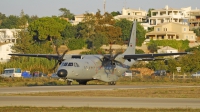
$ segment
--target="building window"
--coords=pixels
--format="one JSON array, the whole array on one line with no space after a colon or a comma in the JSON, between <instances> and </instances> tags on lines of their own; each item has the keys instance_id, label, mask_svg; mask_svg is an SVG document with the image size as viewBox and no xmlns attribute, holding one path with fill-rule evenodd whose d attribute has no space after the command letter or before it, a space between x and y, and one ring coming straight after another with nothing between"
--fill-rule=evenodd
<instances>
[{"instance_id":1,"label":"building window","mask_svg":"<svg viewBox=\"0 0 200 112\"><path fill-rule=\"evenodd\" d=\"M167 31L167 28L164 28L164 31Z\"/></svg>"},{"instance_id":2,"label":"building window","mask_svg":"<svg viewBox=\"0 0 200 112\"><path fill-rule=\"evenodd\" d=\"M184 28L184 31L186 31L186 28Z\"/></svg>"},{"instance_id":3,"label":"building window","mask_svg":"<svg viewBox=\"0 0 200 112\"><path fill-rule=\"evenodd\" d=\"M188 39L188 36L186 36L186 39Z\"/></svg>"},{"instance_id":4,"label":"building window","mask_svg":"<svg viewBox=\"0 0 200 112\"><path fill-rule=\"evenodd\" d=\"M130 13L127 14L130 15Z\"/></svg>"},{"instance_id":5,"label":"building window","mask_svg":"<svg viewBox=\"0 0 200 112\"><path fill-rule=\"evenodd\" d=\"M191 39L193 39L193 36L191 36Z\"/></svg>"},{"instance_id":6,"label":"building window","mask_svg":"<svg viewBox=\"0 0 200 112\"><path fill-rule=\"evenodd\" d=\"M160 31L160 28L157 28L157 31Z\"/></svg>"}]
</instances>

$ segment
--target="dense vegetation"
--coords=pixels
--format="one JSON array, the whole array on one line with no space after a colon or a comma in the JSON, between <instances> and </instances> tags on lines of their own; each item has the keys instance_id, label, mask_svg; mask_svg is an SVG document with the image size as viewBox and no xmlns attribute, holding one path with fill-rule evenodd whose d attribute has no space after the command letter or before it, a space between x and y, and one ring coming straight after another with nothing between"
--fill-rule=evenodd
<instances>
[{"instance_id":1,"label":"dense vegetation","mask_svg":"<svg viewBox=\"0 0 200 112\"><path fill-rule=\"evenodd\" d=\"M173 40L151 40L149 44L149 45L158 46L169 46L173 48L178 49L178 51L184 51L189 48L189 41L187 40L179 40L181 41Z\"/></svg>"},{"instance_id":2,"label":"dense vegetation","mask_svg":"<svg viewBox=\"0 0 200 112\"><path fill-rule=\"evenodd\" d=\"M123 44L124 41L128 41L130 34L132 26L132 22L128 20L124 19L120 20L115 20L112 18L120 13L118 12L107 13L102 14L99 10L94 14L85 12L84 16L85 16L84 20L76 25L72 25L71 22L65 20L64 18L66 17L73 21L74 16L67 8L60 8L59 11L61 11L62 15L58 17L56 16L48 17L44 17L30 16L24 13L23 9L19 16L9 15L11 16L6 17L5 14L0 13L0 28L9 28L7 29L17 28L22 29L17 36L18 36L17 42L12 49L16 53L24 53L47 54L56 54L55 46L66 45L69 50L72 50L86 48L92 50L87 52L82 52L82 54L101 54L105 53L99 48L104 44ZM152 69L159 69L163 68L169 70L170 72L174 72L177 66L182 67L182 72L194 72L200 69L198 62L200 62L198 58L200 47L194 48L188 48L188 41L177 41L173 40L167 41L168 40L161 41L160 39L156 41L151 41L149 45L149 49L151 52L155 52L159 46L170 46L176 48L180 51L184 51L184 50L193 52L195 50L196 54L192 55L183 56L177 60L171 59L164 61L153 61L147 64L139 64L142 66L148 67ZM12 57L11 62L4 64L0 64L0 71L2 72L3 69L9 67L19 67L25 70L29 70L32 72L36 70L42 71L46 73L50 73L49 69L55 64L54 60L42 59L38 58L16 57ZM145 38L145 34L146 32L142 26L137 22L137 46L141 46ZM142 51L137 49L136 53L145 53ZM194 32L198 33L199 29Z\"/></svg>"},{"instance_id":3,"label":"dense vegetation","mask_svg":"<svg viewBox=\"0 0 200 112\"><path fill-rule=\"evenodd\" d=\"M17 42L12 49L13 49L14 53L20 53L51 54L55 54L55 46L66 45L70 51L71 50L86 48L93 50L88 52L82 53L83 54L87 54L102 53L102 50L98 49L104 44L123 44L123 41L128 39L131 30L132 22L127 20L119 20L117 21L113 19L113 15L119 14L118 12L110 14L106 12L103 16L99 10L94 14L86 12L84 15L85 17L83 21L76 25L72 25L70 22L65 20L64 18L74 19L74 15L66 8L60 8L59 10L63 14L59 17L55 16L49 17L42 17L40 18L36 16L30 16L25 14L23 10L21 11L20 16L13 16L13 15L6 17L5 14L0 13L0 28L9 28L7 29L17 28L22 29L17 36L18 36ZM4 68L11 67L18 67L24 70L29 70L32 72L35 70L39 70L48 73L50 68L52 67L55 62L54 61L50 61L46 59L41 59L22 57L13 57L10 63L5 64L1 64L0 69L1 72ZM138 39L140 43L144 41L144 37L145 31L142 26L138 22L137 27ZM128 22L128 27L124 29ZM128 32L124 33L126 29ZM122 34L122 29L123 31L123 37ZM26 64L23 63L26 62Z\"/></svg>"}]
</instances>

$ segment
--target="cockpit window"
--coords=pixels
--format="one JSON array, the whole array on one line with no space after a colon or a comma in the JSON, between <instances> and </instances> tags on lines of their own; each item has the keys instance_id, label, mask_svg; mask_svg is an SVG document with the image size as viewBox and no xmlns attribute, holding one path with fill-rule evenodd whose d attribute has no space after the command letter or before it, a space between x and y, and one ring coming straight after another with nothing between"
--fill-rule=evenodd
<instances>
[{"instance_id":1,"label":"cockpit window","mask_svg":"<svg viewBox=\"0 0 200 112\"><path fill-rule=\"evenodd\" d=\"M68 62L64 62L63 64L62 62L62 66L67 66L68 64Z\"/></svg>"},{"instance_id":2,"label":"cockpit window","mask_svg":"<svg viewBox=\"0 0 200 112\"><path fill-rule=\"evenodd\" d=\"M69 61L68 66L73 66L73 64L74 63L70 62Z\"/></svg>"},{"instance_id":3,"label":"cockpit window","mask_svg":"<svg viewBox=\"0 0 200 112\"><path fill-rule=\"evenodd\" d=\"M80 66L76 63L70 62L64 62L60 65L63 66L73 66L78 67Z\"/></svg>"},{"instance_id":4,"label":"cockpit window","mask_svg":"<svg viewBox=\"0 0 200 112\"><path fill-rule=\"evenodd\" d=\"M75 68L76 67L79 67L78 63L74 63Z\"/></svg>"}]
</instances>

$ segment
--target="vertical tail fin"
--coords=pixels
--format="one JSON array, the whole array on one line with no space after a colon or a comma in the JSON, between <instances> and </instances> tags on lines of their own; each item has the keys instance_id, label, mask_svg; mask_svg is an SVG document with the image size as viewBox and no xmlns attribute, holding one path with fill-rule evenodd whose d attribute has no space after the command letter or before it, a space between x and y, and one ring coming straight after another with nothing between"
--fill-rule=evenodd
<instances>
[{"instance_id":1,"label":"vertical tail fin","mask_svg":"<svg viewBox=\"0 0 200 112\"><path fill-rule=\"evenodd\" d=\"M126 50L123 54L127 54L125 55L130 54L135 54L136 42L136 26L137 22L135 21L134 20L132 28L131 35L129 42L129 43Z\"/></svg>"}]
</instances>

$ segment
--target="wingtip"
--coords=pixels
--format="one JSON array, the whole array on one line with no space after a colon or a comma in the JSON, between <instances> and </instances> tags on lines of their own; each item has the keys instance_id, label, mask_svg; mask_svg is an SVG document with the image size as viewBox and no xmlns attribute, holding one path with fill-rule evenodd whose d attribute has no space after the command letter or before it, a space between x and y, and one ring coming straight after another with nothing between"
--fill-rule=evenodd
<instances>
[{"instance_id":1,"label":"wingtip","mask_svg":"<svg viewBox=\"0 0 200 112\"><path fill-rule=\"evenodd\" d=\"M191 52L187 52L187 54L194 54L196 53Z\"/></svg>"}]
</instances>

